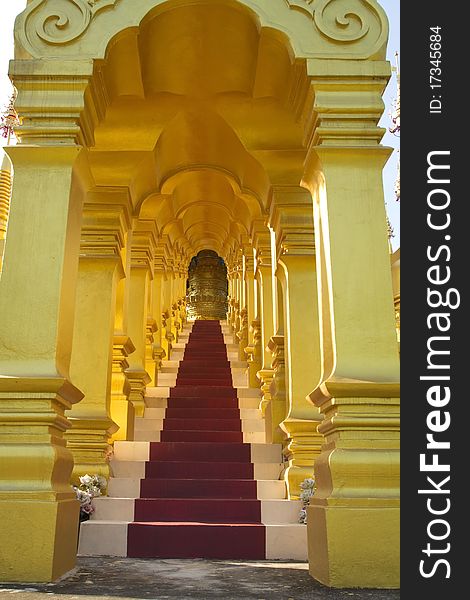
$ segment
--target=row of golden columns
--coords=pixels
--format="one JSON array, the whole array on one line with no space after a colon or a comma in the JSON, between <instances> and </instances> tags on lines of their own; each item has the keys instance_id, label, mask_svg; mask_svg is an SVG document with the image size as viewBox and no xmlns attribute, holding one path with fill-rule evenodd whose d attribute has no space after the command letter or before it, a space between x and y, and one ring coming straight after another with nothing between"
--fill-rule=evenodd
<instances>
[{"instance_id":1,"label":"row of golden columns","mask_svg":"<svg viewBox=\"0 0 470 600\"><path fill-rule=\"evenodd\" d=\"M315 120L303 173L293 173L293 185L287 185L269 172L273 195L267 215L252 224L240 258L238 243L223 255L229 271L230 297L229 323L249 364L250 383L260 385L270 440L282 442L288 465L284 474L292 498L300 481L314 469L317 486L309 511L309 541L312 547L311 574L328 585L398 585L399 428L398 359L381 171L390 151L379 144L383 131L376 127L383 107L380 98L390 70L383 63L361 64L359 77L352 76L341 61L316 61L312 82ZM22 145L7 149L16 171L0 287L0 335L2 483L0 490L0 538L17 540L16 557L2 565L0 576L7 580L52 580L73 566L76 552L77 505L69 484L73 461L65 442L75 455L75 476L91 469L107 474L107 444L114 434L131 438L132 414L142 415L145 387L156 381L159 360L167 360L184 321L185 270L192 256L157 231L155 222L135 218L128 188L92 189L87 153L74 139L77 115L73 114L72 140L63 120L47 122L49 141L43 146L33 143L43 129L31 127ZM88 77L77 77L76 94L88 85Z\"/></svg>"}]
</instances>

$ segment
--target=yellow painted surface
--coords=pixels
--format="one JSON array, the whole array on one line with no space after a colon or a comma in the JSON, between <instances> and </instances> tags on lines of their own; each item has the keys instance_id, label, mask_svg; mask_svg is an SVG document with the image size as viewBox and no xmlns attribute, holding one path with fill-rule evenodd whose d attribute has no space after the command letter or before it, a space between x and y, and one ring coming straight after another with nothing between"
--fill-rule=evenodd
<instances>
[{"instance_id":1,"label":"yellow painted surface","mask_svg":"<svg viewBox=\"0 0 470 600\"><path fill-rule=\"evenodd\" d=\"M313 506L307 509L309 533L309 552L310 574L323 584L332 587L344 587L395 588L399 587L400 557L400 514L399 507L375 507L371 506L357 507L351 505L343 510ZM356 540L361 539L366 535L368 539L368 546L366 554L363 545L358 545Z\"/></svg>"}]
</instances>

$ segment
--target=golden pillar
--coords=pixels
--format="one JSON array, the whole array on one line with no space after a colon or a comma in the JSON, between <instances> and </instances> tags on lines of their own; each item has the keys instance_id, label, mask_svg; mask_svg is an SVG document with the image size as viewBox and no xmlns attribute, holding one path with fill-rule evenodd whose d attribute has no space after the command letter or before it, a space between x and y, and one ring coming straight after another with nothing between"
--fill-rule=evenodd
<instances>
[{"instance_id":1,"label":"golden pillar","mask_svg":"<svg viewBox=\"0 0 470 600\"><path fill-rule=\"evenodd\" d=\"M286 416L287 407L286 404L286 385L284 336L278 333L271 337L268 346L272 356L271 363L273 373L273 377L270 388L271 400L265 412L266 424L266 441L269 443L280 443L284 444L286 440L286 433L280 426Z\"/></svg>"},{"instance_id":2,"label":"golden pillar","mask_svg":"<svg viewBox=\"0 0 470 600\"><path fill-rule=\"evenodd\" d=\"M153 317L149 315L146 322L145 349L145 368L150 378L148 385L155 386L157 379L157 358L154 352L155 344L155 334L158 328L156 321Z\"/></svg>"},{"instance_id":3,"label":"golden pillar","mask_svg":"<svg viewBox=\"0 0 470 600\"><path fill-rule=\"evenodd\" d=\"M121 250L121 259L126 276L119 280L117 286L113 346L112 372L111 379L111 418L120 427L112 436L113 441L117 440L124 441L134 439L134 418L135 414L133 405L129 398L130 392L130 385L126 372L129 366L127 358L136 349L128 335L128 329L129 283L132 235L131 227L132 223L132 208L128 194L126 192L124 205L126 206L126 223L128 230L124 238L124 245Z\"/></svg>"},{"instance_id":4,"label":"golden pillar","mask_svg":"<svg viewBox=\"0 0 470 600\"><path fill-rule=\"evenodd\" d=\"M262 399L260 403L260 408L264 414L271 399L270 388L274 373L271 367L271 358L268 346L269 341L274 333L273 304L273 280L270 233L266 226L255 226L253 237L256 250L256 265L257 279L259 286L259 295L260 321L261 329L260 333L261 368L258 372L257 375L261 383Z\"/></svg>"},{"instance_id":5,"label":"golden pillar","mask_svg":"<svg viewBox=\"0 0 470 600\"><path fill-rule=\"evenodd\" d=\"M255 321L257 307L255 270L254 265L254 257L252 247L245 247L245 273L247 322L246 326L247 330L246 336L247 342L243 349L248 363L248 379L250 387L260 387L260 382L256 375L261 367L261 363L259 359L260 350L259 339L258 335L255 344L255 335L257 335L259 321Z\"/></svg>"},{"instance_id":6,"label":"golden pillar","mask_svg":"<svg viewBox=\"0 0 470 600\"><path fill-rule=\"evenodd\" d=\"M154 335L153 354L153 358L155 362L155 376L154 385L158 386L158 374L162 366L162 360L166 357L166 353L163 347L163 342L162 338L165 332L163 333L162 306L164 268L161 255L157 255L155 259L154 268L154 277L152 283L152 314L155 315L156 321L156 331Z\"/></svg>"},{"instance_id":7,"label":"golden pillar","mask_svg":"<svg viewBox=\"0 0 470 600\"><path fill-rule=\"evenodd\" d=\"M153 223L139 221L133 234L131 256L128 327L128 332L136 350L128 357L129 366L126 372L131 389L129 397L134 407L135 415L139 417L143 416L145 405L145 389L151 378L146 370L146 334L149 300L149 287L153 271L153 267L156 244L156 231Z\"/></svg>"},{"instance_id":8,"label":"golden pillar","mask_svg":"<svg viewBox=\"0 0 470 600\"><path fill-rule=\"evenodd\" d=\"M175 342L178 342L179 337L182 326L179 311L179 307L178 303L175 299L172 304L171 310L172 332L174 334Z\"/></svg>"},{"instance_id":9,"label":"golden pillar","mask_svg":"<svg viewBox=\"0 0 470 600\"><path fill-rule=\"evenodd\" d=\"M382 169L391 151L379 145L384 130L376 127L383 108L380 96L388 80L390 66L386 63L363 63L360 78L353 78L343 65L317 65L313 82L318 119L305 176L314 200L317 262L321 284L322 378L310 396L325 417L319 429L326 439L315 465L317 488L308 510L310 574L325 584L340 587L397 587L399 581L399 374L386 220L382 184ZM369 107L366 121L364 106Z\"/></svg>"},{"instance_id":10,"label":"golden pillar","mask_svg":"<svg viewBox=\"0 0 470 600\"><path fill-rule=\"evenodd\" d=\"M287 413L279 427L288 435L287 445L284 451L289 463L284 475L290 498L298 499L301 491L300 484L305 478L312 477L315 457L319 455L323 437L316 430L323 417L317 407L313 406L305 397L320 379L321 367L319 329L312 200L309 192L297 186L277 186L274 191L271 217L280 245L277 274L282 286L285 357L287 404ZM283 411L279 406L278 415Z\"/></svg>"},{"instance_id":11,"label":"golden pillar","mask_svg":"<svg viewBox=\"0 0 470 600\"><path fill-rule=\"evenodd\" d=\"M118 429L112 436L113 441L119 440L126 441L134 439L134 420L135 414L134 407L129 397L131 390L129 381L126 372L129 367L129 363L127 357L134 352L135 348L129 337L125 335L119 335L115 333L113 340L112 373L111 386L111 419L118 425Z\"/></svg>"},{"instance_id":12,"label":"golden pillar","mask_svg":"<svg viewBox=\"0 0 470 600\"><path fill-rule=\"evenodd\" d=\"M70 374L73 382L86 394L81 403L73 407L68 416L73 427L66 434L67 443L74 456L73 484L78 484L79 477L86 474L97 474L109 479L110 474L107 456L111 436L119 427L111 418L111 396L117 283L124 275L121 253L125 232L126 221L125 216L126 204L118 205L114 193L109 194L105 192L90 194L84 208L80 253L73 345L71 359Z\"/></svg>"},{"instance_id":13,"label":"golden pillar","mask_svg":"<svg viewBox=\"0 0 470 600\"><path fill-rule=\"evenodd\" d=\"M254 269L254 262L251 247L246 241L243 245L243 252L241 260L240 281L241 285L240 302L241 300L240 321L240 328L236 335L239 348L239 361L247 361L247 354L246 349L249 345L249 338L250 310L253 319L254 301L253 293Z\"/></svg>"},{"instance_id":14,"label":"golden pillar","mask_svg":"<svg viewBox=\"0 0 470 600\"><path fill-rule=\"evenodd\" d=\"M14 165L15 178L0 288L0 447L2 475L0 485L0 538L3 542L0 578L4 581L42 582L53 580L74 567L75 561L79 506L69 482L74 460L64 441L64 431L71 425L63 413L84 396L70 381L69 368L73 329L83 193L87 178L86 164L78 146L64 144L59 145L9 147L7 151Z\"/></svg>"},{"instance_id":15,"label":"golden pillar","mask_svg":"<svg viewBox=\"0 0 470 600\"><path fill-rule=\"evenodd\" d=\"M251 246L245 249L245 275L246 297L245 305L247 309L248 328L250 331L250 326L256 315L255 279L254 255Z\"/></svg>"},{"instance_id":16,"label":"golden pillar","mask_svg":"<svg viewBox=\"0 0 470 600\"><path fill-rule=\"evenodd\" d=\"M280 426L286 417L287 413L285 354L284 319L284 302L281 282L277 276L275 280L275 285L277 289L276 299L275 322L276 333L271 338L268 344L268 348L271 354L271 366L273 370L273 379L270 387L271 401L267 408L265 415L266 421L266 431L267 441L273 443L282 443L284 452L286 449L286 443L287 437L285 432Z\"/></svg>"}]
</instances>

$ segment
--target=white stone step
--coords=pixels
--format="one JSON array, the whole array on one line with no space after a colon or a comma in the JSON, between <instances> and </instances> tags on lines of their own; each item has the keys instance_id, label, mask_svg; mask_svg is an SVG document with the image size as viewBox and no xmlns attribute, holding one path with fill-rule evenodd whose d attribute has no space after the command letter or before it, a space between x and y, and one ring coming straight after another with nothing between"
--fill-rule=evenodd
<instances>
[{"instance_id":1,"label":"white stone step","mask_svg":"<svg viewBox=\"0 0 470 600\"><path fill-rule=\"evenodd\" d=\"M261 401L261 397L255 395L243 396L243 388L238 388L238 404L240 409L258 409L259 405ZM162 392L160 396L154 395L147 395L145 399L146 408L166 408L168 404L169 388L160 388L163 389L168 390L167 392ZM152 391L159 388L151 388Z\"/></svg>"},{"instance_id":2,"label":"white stone step","mask_svg":"<svg viewBox=\"0 0 470 600\"><path fill-rule=\"evenodd\" d=\"M128 522L122 521L90 520L81 524L80 531L80 538L78 552L78 556L112 556L123 557L127 556L127 534ZM307 528L304 524L266 524L266 559L271 560L281 559L306 561L308 556L307 545Z\"/></svg>"},{"instance_id":3,"label":"white stone step","mask_svg":"<svg viewBox=\"0 0 470 600\"><path fill-rule=\"evenodd\" d=\"M78 552L78 556L114 556L127 557L127 537L128 521L107 521L89 520L80 524L80 534Z\"/></svg>"},{"instance_id":4,"label":"white stone step","mask_svg":"<svg viewBox=\"0 0 470 600\"><path fill-rule=\"evenodd\" d=\"M134 519L135 504L134 499L140 495L140 494L129 496L113 496L94 498L93 503L95 511L92 515L92 520L107 521L121 521L132 522ZM110 484L112 480L110 479Z\"/></svg>"},{"instance_id":5,"label":"white stone step","mask_svg":"<svg viewBox=\"0 0 470 600\"><path fill-rule=\"evenodd\" d=\"M238 388L237 390L237 394L238 398L257 398L260 402L262 398L262 396L261 389L257 388Z\"/></svg>"},{"instance_id":6,"label":"white stone step","mask_svg":"<svg viewBox=\"0 0 470 600\"><path fill-rule=\"evenodd\" d=\"M163 428L163 419L157 419L146 417L136 417L135 419L134 428L135 432L142 431L161 431Z\"/></svg>"},{"instance_id":7,"label":"white stone step","mask_svg":"<svg viewBox=\"0 0 470 600\"><path fill-rule=\"evenodd\" d=\"M152 398L168 398L170 393L170 389L169 386L160 386L160 385L156 387L147 387L146 390L146 400Z\"/></svg>"},{"instance_id":8,"label":"white stone step","mask_svg":"<svg viewBox=\"0 0 470 600\"><path fill-rule=\"evenodd\" d=\"M144 419L158 419L163 420L166 415L166 407L146 407L144 414ZM246 409L240 409L240 419L245 420L249 419L252 420L264 420L261 410L257 408L248 408Z\"/></svg>"},{"instance_id":9,"label":"white stone step","mask_svg":"<svg viewBox=\"0 0 470 600\"><path fill-rule=\"evenodd\" d=\"M149 457L150 447L149 442L145 441L115 441L114 446L114 460L119 461L148 461Z\"/></svg>"},{"instance_id":10,"label":"white stone step","mask_svg":"<svg viewBox=\"0 0 470 600\"><path fill-rule=\"evenodd\" d=\"M256 463L278 463L282 461L282 444L251 443L251 462Z\"/></svg>"},{"instance_id":11,"label":"white stone step","mask_svg":"<svg viewBox=\"0 0 470 600\"><path fill-rule=\"evenodd\" d=\"M141 478L110 478L108 485L108 495L110 498L115 500L121 498L127 499L130 498L132 499L141 497L140 496ZM110 519L107 515L101 518Z\"/></svg>"},{"instance_id":12,"label":"white stone step","mask_svg":"<svg viewBox=\"0 0 470 600\"><path fill-rule=\"evenodd\" d=\"M302 506L302 502L299 500L275 499L263 499L261 503L261 521L265 524L299 524L299 516Z\"/></svg>"},{"instance_id":13,"label":"white stone step","mask_svg":"<svg viewBox=\"0 0 470 600\"><path fill-rule=\"evenodd\" d=\"M111 521L111 517L107 512L103 514L103 499L109 504L108 500L117 500L133 498L140 498L141 478L110 478L108 485L108 497L95 499L100 503L100 515L97 517ZM282 499L286 499L286 486L284 481L280 480L259 480L257 483L257 497L259 500ZM119 516L119 507L114 507L115 518L124 518ZM122 511L126 507L123 505Z\"/></svg>"},{"instance_id":14,"label":"white stone step","mask_svg":"<svg viewBox=\"0 0 470 600\"><path fill-rule=\"evenodd\" d=\"M161 441L161 430L147 429L136 429L134 433L134 438L136 441L159 442ZM243 443L262 444L266 443L266 435L265 431L243 431Z\"/></svg>"},{"instance_id":15,"label":"white stone step","mask_svg":"<svg viewBox=\"0 0 470 600\"><path fill-rule=\"evenodd\" d=\"M257 480L257 498L260 500L266 500L277 499L282 500L286 498L286 483L282 480Z\"/></svg>"},{"instance_id":16,"label":"white stone step","mask_svg":"<svg viewBox=\"0 0 470 600\"><path fill-rule=\"evenodd\" d=\"M279 480L284 464L277 462L268 463L258 462L254 462L254 479L259 480Z\"/></svg>"},{"instance_id":17,"label":"white stone step","mask_svg":"<svg viewBox=\"0 0 470 600\"><path fill-rule=\"evenodd\" d=\"M112 459L110 462L110 467L112 475L110 481L115 478L134 478L141 479L145 478L146 461L142 461L120 460Z\"/></svg>"},{"instance_id":18,"label":"white stone step","mask_svg":"<svg viewBox=\"0 0 470 600\"><path fill-rule=\"evenodd\" d=\"M135 430L134 434L134 438L136 441L149 442L161 442L161 430Z\"/></svg>"},{"instance_id":19,"label":"white stone step","mask_svg":"<svg viewBox=\"0 0 470 600\"><path fill-rule=\"evenodd\" d=\"M290 560L307 560L308 556L307 535L307 526L302 524L268 524L266 527L266 559L273 560L279 559Z\"/></svg>"},{"instance_id":20,"label":"white stone step","mask_svg":"<svg viewBox=\"0 0 470 600\"><path fill-rule=\"evenodd\" d=\"M128 486L130 493L124 497L103 497L95 498L93 502L96 511L92 514L92 520L105 521L121 521L132 522L134 519L135 504L134 500L140 496L139 492L135 493L134 488L135 484L130 481L124 481L121 486L124 490L124 485ZM297 500L263 498L260 492L260 486L258 481L258 499L261 500L261 522L264 524L298 524L300 511L302 506L302 502ZM140 479L137 481L140 489Z\"/></svg>"}]
</instances>

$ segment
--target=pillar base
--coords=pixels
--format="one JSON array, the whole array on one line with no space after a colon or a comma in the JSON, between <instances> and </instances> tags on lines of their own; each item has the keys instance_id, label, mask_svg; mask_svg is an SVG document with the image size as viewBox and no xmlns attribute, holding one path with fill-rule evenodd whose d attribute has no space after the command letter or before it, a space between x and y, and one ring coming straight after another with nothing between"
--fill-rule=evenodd
<instances>
[{"instance_id":1,"label":"pillar base","mask_svg":"<svg viewBox=\"0 0 470 600\"><path fill-rule=\"evenodd\" d=\"M0 465L2 482L0 492L0 580L14 582L48 582L56 579L74 567L75 563L79 514L79 504L70 485L73 460L72 455L63 438L64 432L71 425L63 414L83 398L83 393L62 377L10 377L0 377Z\"/></svg>"},{"instance_id":2,"label":"pillar base","mask_svg":"<svg viewBox=\"0 0 470 600\"><path fill-rule=\"evenodd\" d=\"M14 493L9 501L0 497L0 539L4 540L0 563L0 578L2 582L40 583L54 581L75 567L76 555L79 517L79 503L74 497L58 500L41 500L36 494L29 500L14 498Z\"/></svg>"},{"instance_id":3,"label":"pillar base","mask_svg":"<svg viewBox=\"0 0 470 600\"><path fill-rule=\"evenodd\" d=\"M343 588L359 587L364 588L398 588L400 584L400 572L399 507L386 507L356 506L352 500L350 506L343 502L343 506L323 505L316 505L313 497L307 511L309 574L321 583L330 587Z\"/></svg>"}]
</instances>

